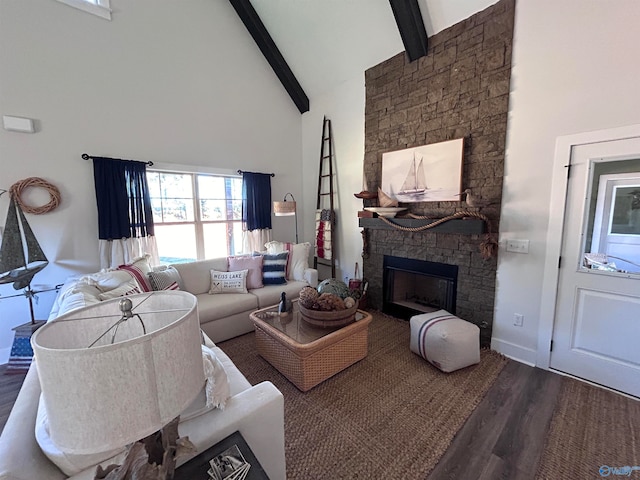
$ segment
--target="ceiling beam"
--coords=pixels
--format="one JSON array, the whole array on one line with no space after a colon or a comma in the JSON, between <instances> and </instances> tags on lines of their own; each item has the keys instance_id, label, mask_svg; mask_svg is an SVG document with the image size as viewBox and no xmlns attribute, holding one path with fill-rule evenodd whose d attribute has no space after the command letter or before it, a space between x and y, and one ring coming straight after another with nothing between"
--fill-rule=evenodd
<instances>
[{"instance_id":1,"label":"ceiling beam","mask_svg":"<svg viewBox=\"0 0 640 480\"><path fill-rule=\"evenodd\" d=\"M410 62L427 55L428 43L428 39L423 20L417 0L389 0L404 46Z\"/></svg>"},{"instance_id":2,"label":"ceiling beam","mask_svg":"<svg viewBox=\"0 0 640 480\"><path fill-rule=\"evenodd\" d=\"M271 66L277 76L295 104L301 113L309 112L309 100L302 88L259 17L249 0L229 0L231 4L258 46L265 58Z\"/></svg>"}]
</instances>

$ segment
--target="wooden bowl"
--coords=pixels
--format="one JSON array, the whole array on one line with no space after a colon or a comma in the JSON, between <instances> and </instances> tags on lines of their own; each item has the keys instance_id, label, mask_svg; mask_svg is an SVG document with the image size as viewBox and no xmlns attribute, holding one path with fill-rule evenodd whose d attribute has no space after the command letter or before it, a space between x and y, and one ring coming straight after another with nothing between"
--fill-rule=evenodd
<instances>
[{"instance_id":1,"label":"wooden bowl","mask_svg":"<svg viewBox=\"0 0 640 480\"><path fill-rule=\"evenodd\" d=\"M299 309L303 320L308 323L315 326L327 328L341 327L350 323L354 320L357 308L359 307L357 301L354 306L348 309L332 311L323 311L308 309L299 304Z\"/></svg>"}]
</instances>

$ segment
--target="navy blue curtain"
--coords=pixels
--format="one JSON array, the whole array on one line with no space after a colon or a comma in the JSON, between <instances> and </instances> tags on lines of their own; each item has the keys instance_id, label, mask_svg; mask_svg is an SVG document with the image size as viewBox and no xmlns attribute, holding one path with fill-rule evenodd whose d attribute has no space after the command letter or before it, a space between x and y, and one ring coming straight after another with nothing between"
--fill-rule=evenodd
<instances>
[{"instance_id":1,"label":"navy blue curtain","mask_svg":"<svg viewBox=\"0 0 640 480\"><path fill-rule=\"evenodd\" d=\"M154 235L154 228L151 205L146 176L146 162L141 162L101 157L93 157L94 179L98 211L99 239L104 240L110 240Z\"/></svg>"},{"instance_id":2,"label":"navy blue curtain","mask_svg":"<svg viewBox=\"0 0 640 480\"><path fill-rule=\"evenodd\" d=\"M272 229L271 212L271 185L270 187L271 174L248 172L243 172L242 201L242 219L246 230L250 231L258 229Z\"/></svg>"}]
</instances>

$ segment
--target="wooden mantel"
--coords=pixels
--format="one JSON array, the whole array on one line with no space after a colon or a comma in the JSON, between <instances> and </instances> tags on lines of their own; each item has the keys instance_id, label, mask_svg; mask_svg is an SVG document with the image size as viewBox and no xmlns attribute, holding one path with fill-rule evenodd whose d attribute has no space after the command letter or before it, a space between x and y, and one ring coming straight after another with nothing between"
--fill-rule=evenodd
<instances>
[{"instance_id":1,"label":"wooden mantel","mask_svg":"<svg viewBox=\"0 0 640 480\"><path fill-rule=\"evenodd\" d=\"M444 233L453 234L476 235L486 233L486 226L483 220L475 218L463 218L450 220L432 228L421 230L424 233ZM401 217L397 218L389 218L390 221L400 226L413 228L425 226L438 220L436 219L424 219L404 218ZM388 224L380 218L359 218L359 227L363 228L392 230L394 227Z\"/></svg>"}]
</instances>

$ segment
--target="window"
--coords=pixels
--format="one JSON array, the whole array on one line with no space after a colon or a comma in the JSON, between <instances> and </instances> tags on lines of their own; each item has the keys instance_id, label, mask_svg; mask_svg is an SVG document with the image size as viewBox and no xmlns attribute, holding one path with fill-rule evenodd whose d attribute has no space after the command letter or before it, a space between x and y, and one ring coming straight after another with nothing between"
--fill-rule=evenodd
<instances>
[{"instance_id":1,"label":"window","mask_svg":"<svg viewBox=\"0 0 640 480\"><path fill-rule=\"evenodd\" d=\"M640 159L627 159L629 160L594 161L592 167L591 194L584 238L585 258L585 267L609 272L640 273Z\"/></svg>"},{"instance_id":2,"label":"window","mask_svg":"<svg viewBox=\"0 0 640 480\"><path fill-rule=\"evenodd\" d=\"M214 175L195 173L183 173L149 170L147 176L155 225L155 234L160 260L164 263L178 263L237 254L242 253L242 181L240 177Z\"/></svg>"},{"instance_id":3,"label":"window","mask_svg":"<svg viewBox=\"0 0 640 480\"><path fill-rule=\"evenodd\" d=\"M101 17L110 20L111 18L110 0L57 0L60 2L73 7Z\"/></svg>"}]
</instances>

